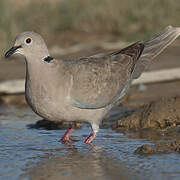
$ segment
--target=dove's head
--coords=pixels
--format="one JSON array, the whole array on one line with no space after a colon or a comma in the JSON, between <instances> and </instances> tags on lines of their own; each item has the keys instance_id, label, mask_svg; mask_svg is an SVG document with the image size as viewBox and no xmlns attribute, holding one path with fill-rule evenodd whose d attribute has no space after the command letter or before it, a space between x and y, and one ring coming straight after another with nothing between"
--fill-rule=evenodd
<instances>
[{"instance_id":1,"label":"dove's head","mask_svg":"<svg viewBox=\"0 0 180 180\"><path fill-rule=\"evenodd\" d=\"M38 34L34 32L28 31L20 34L16 37L14 45L10 50L6 52L5 57L7 58L11 56L13 54L20 54L24 56L27 60L30 59L42 60L46 58L47 57L49 57L49 53L46 45L42 37Z\"/></svg>"}]
</instances>

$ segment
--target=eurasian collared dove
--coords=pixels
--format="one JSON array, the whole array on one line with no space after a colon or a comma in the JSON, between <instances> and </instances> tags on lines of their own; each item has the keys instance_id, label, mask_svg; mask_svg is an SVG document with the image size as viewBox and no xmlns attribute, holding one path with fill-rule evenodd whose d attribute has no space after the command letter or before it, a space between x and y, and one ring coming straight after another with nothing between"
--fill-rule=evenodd
<instances>
[{"instance_id":1,"label":"eurasian collared dove","mask_svg":"<svg viewBox=\"0 0 180 180\"><path fill-rule=\"evenodd\" d=\"M18 53L24 56L26 61L26 76L25 93L26 99L31 108L39 115L44 118L49 120L64 121L84 121L90 123L92 128L92 132L86 140L85 143L90 143L95 137L99 129L99 125L106 114L127 91L133 79L138 78L146 67L151 61L156 56L177 38L180 33L180 28L174 28L169 26L146 42L138 42L121 50L101 56L97 56L85 57L77 59L56 59L50 56L46 44L40 35L34 32L24 32L17 36L14 45L5 55L6 58L13 54ZM71 126L66 132L61 140L65 143L70 141L69 137L73 129Z\"/></svg>"}]
</instances>

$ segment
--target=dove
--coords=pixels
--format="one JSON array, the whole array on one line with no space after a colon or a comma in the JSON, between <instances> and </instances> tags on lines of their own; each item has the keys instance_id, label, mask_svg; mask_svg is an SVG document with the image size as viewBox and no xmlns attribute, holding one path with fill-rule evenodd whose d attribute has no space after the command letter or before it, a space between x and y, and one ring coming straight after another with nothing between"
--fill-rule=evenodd
<instances>
[{"instance_id":1,"label":"dove","mask_svg":"<svg viewBox=\"0 0 180 180\"><path fill-rule=\"evenodd\" d=\"M77 121L90 123L92 131L85 141L85 143L90 144L97 134L99 130L99 126L103 118L108 112L127 92L133 80L138 78L155 57L159 54L179 36L180 32L180 28L169 26L162 31L154 36L150 39L144 42L137 42L123 49L118 50L111 53L107 53L103 55L97 55L72 59L57 59L51 56L43 39L39 34L30 31L24 32L18 35L12 48L4 54L6 58L7 58L14 54L19 54L24 56L26 64L26 72L25 95L27 102L34 112L45 119L52 121L63 121L72 122ZM71 126L61 139L64 144L72 141L70 137L73 130L73 126Z\"/></svg>"}]
</instances>

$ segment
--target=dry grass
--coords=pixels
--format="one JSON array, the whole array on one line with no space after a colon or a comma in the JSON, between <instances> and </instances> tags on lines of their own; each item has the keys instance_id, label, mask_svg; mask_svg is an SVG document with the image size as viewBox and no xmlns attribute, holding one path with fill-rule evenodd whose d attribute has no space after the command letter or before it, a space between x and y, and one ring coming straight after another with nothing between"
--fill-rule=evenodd
<instances>
[{"instance_id":1,"label":"dry grass","mask_svg":"<svg viewBox=\"0 0 180 180\"><path fill-rule=\"evenodd\" d=\"M19 0L15 1L11 0L0 0L0 31L1 49L7 46L12 39L19 33L26 30L33 30L40 33L45 37L49 44L55 43L55 39L62 38L63 40L63 35L69 36L69 32L73 33L71 39L82 35L82 38L77 38L76 42L84 40L86 36L89 42L88 36L93 34L98 40L98 35L105 37L109 36L113 39L112 37L118 37L119 40L128 41L135 41L138 39L144 39L148 37L153 33L158 31L169 24L176 26L180 26L179 18L180 16L180 5L179 0L153 0L149 1L143 0L100 0L59 0L61 1L54 0L53 3L49 0L43 1L37 0L25 1ZM61 45L65 42L58 41L56 44Z\"/></svg>"}]
</instances>

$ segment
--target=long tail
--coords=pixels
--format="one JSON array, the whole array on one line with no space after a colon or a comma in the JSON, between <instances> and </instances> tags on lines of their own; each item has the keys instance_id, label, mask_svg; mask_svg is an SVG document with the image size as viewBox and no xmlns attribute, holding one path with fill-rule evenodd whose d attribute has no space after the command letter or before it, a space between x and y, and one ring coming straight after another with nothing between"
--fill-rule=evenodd
<instances>
[{"instance_id":1,"label":"long tail","mask_svg":"<svg viewBox=\"0 0 180 180\"><path fill-rule=\"evenodd\" d=\"M141 56L137 63L133 72L132 78L134 79L138 78L145 69L147 66L152 60L154 58L158 55L169 45L180 35L180 28L175 28L171 26L168 26L161 32L152 37L152 38L144 43L145 46Z\"/></svg>"}]
</instances>

